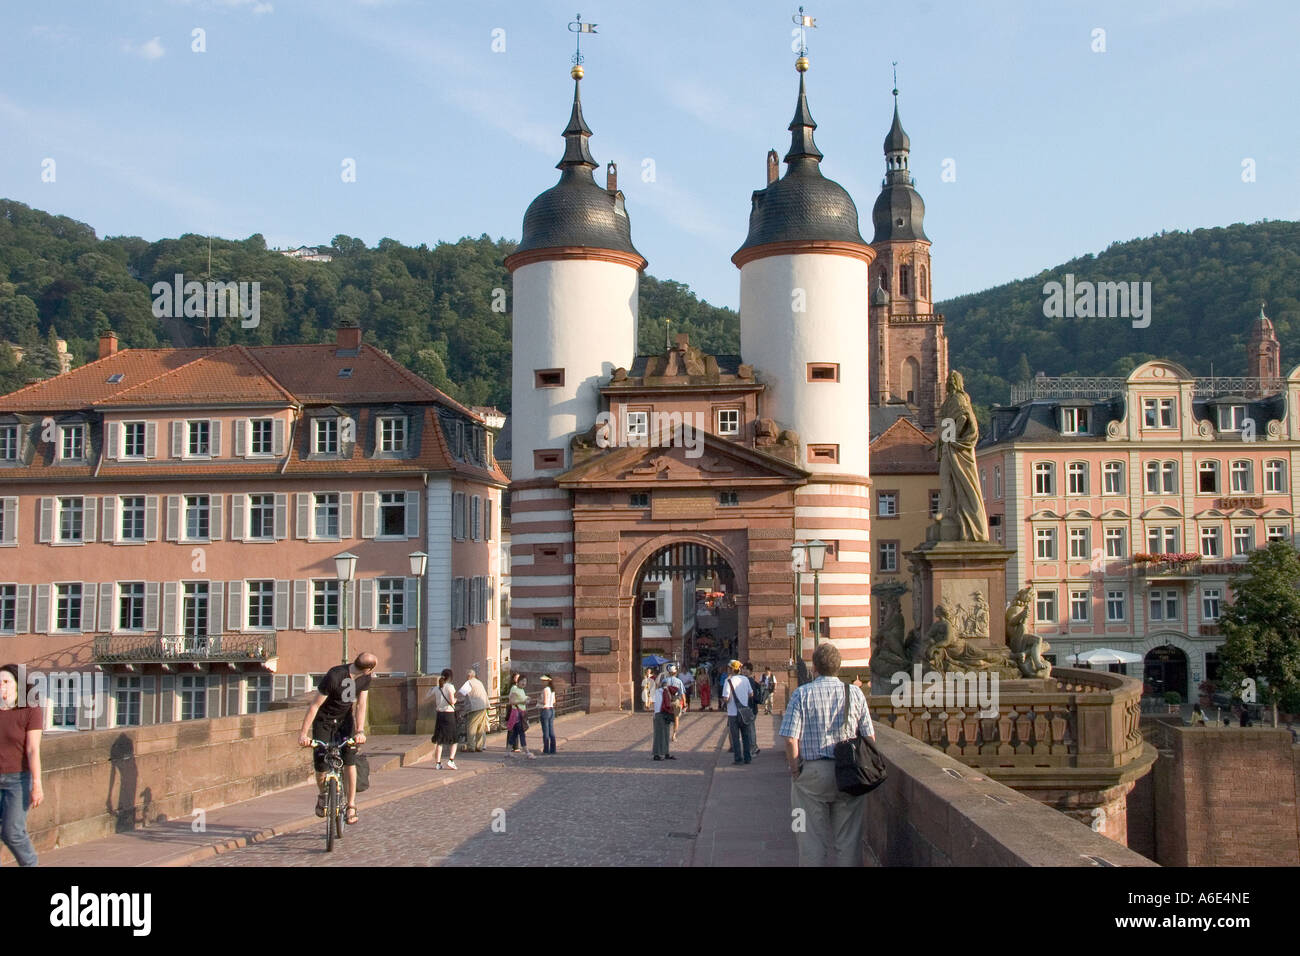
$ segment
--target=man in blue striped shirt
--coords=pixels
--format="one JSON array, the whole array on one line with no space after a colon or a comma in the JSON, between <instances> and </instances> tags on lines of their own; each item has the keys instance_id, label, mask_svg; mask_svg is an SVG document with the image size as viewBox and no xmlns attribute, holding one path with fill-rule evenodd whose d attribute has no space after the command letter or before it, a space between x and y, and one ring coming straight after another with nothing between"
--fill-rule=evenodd
<instances>
[{"instance_id":1,"label":"man in blue striped shirt","mask_svg":"<svg viewBox=\"0 0 1300 956\"><path fill-rule=\"evenodd\" d=\"M785 738L785 752L792 779L791 806L796 819L802 816L804 826L795 830L800 866L821 866L827 864L828 850L836 854L838 866L861 866L862 815L864 795L852 796L839 791L836 783L834 751L836 743L857 735L874 740L874 729L863 692L838 678L842 655L832 643L820 644L812 657L817 679L796 689L788 702L779 735ZM845 702L849 705L845 727Z\"/></svg>"}]
</instances>

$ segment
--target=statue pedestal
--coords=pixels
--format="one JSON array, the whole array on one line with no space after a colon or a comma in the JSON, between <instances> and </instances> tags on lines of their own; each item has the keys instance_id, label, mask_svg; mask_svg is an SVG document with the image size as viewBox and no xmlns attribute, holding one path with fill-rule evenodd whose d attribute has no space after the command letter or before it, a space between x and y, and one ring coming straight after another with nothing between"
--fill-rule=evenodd
<instances>
[{"instance_id":1,"label":"statue pedestal","mask_svg":"<svg viewBox=\"0 0 1300 956\"><path fill-rule=\"evenodd\" d=\"M1015 552L994 542L928 541L907 554L912 570L913 619L924 636L934 622L936 605L943 604L957 633L978 646L1005 647L1006 567Z\"/></svg>"}]
</instances>

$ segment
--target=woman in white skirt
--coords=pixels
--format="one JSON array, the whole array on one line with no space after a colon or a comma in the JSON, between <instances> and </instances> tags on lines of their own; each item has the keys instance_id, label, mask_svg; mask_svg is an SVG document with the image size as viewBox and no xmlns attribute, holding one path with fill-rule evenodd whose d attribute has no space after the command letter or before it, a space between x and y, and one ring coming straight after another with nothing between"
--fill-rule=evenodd
<instances>
[{"instance_id":1,"label":"woman in white skirt","mask_svg":"<svg viewBox=\"0 0 1300 956\"><path fill-rule=\"evenodd\" d=\"M433 738L436 769L442 770L442 753L444 745L450 748L447 763L449 769L457 769L454 759L457 747L457 730L455 710L456 696L452 670L449 668L442 671L437 688L430 695L435 697L437 714L435 730Z\"/></svg>"}]
</instances>

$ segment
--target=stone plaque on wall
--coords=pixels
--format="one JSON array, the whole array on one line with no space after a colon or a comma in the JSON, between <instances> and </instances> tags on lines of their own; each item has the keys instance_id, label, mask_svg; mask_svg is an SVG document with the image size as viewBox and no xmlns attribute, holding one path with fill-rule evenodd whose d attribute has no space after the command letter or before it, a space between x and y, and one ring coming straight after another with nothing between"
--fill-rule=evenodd
<instances>
[{"instance_id":1,"label":"stone plaque on wall","mask_svg":"<svg viewBox=\"0 0 1300 956\"><path fill-rule=\"evenodd\" d=\"M612 644L611 637L607 636L582 637L582 653L585 655L609 655L612 651Z\"/></svg>"},{"instance_id":2,"label":"stone plaque on wall","mask_svg":"<svg viewBox=\"0 0 1300 956\"><path fill-rule=\"evenodd\" d=\"M692 496L670 497L656 491L651 497L651 515L654 520L673 519L700 519L713 517L714 512L714 499L710 496Z\"/></svg>"},{"instance_id":3,"label":"stone plaque on wall","mask_svg":"<svg viewBox=\"0 0 1300 956\"><path fill-rule=\"evenodd\" d=\"M990 637L989 622L991 612L989 598L989 582L987 578L947 578L942 581L939 600L949 612L949 619L956 627L959 636L970 638L986 638Z\"/></svg>"}]
</instances>

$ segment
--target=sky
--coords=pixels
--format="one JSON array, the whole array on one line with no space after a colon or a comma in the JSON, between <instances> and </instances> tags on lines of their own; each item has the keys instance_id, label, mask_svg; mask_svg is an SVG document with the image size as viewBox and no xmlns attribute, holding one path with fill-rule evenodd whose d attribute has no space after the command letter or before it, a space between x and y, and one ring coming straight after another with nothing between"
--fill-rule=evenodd
<instances>
[{"instance_id":1,"label":"sky","mask_svg":"<svg viewBox=\"0 0 1300 956\"><path fill-rule=\"evenodd\" d=\"M685 282L712 304L737 307L739 273L729 259L746 237L751 191L763 186L766 151L786 152L797 91L791 0L602 2L389 0L5 0L0 7L0 196L89 223L100 234L163 238L194 232L238 239L261 232L271 247L326 244L337 234L429 244L483 234L517 239L527 203L555 182L572 95L573 20L578 9L597 34L584 36L582 97L597 162L616 161L636 244L654 276ZM1292 0L911 0L804 0L817 28L808 31L808 95L825 174L850 191L870 241L870 213L884 173L882 143L892 115L892 62L897 61L901 116L912 143L911 170L926 204L936 300L989 288L1122 241L1163 231L1300 217L1300 69L1295 65L1300 6Z\"/></svg>"}]
</instances>

